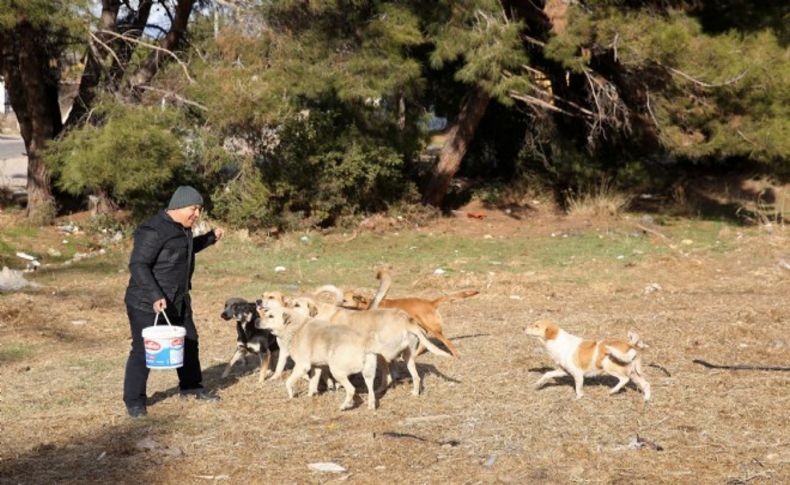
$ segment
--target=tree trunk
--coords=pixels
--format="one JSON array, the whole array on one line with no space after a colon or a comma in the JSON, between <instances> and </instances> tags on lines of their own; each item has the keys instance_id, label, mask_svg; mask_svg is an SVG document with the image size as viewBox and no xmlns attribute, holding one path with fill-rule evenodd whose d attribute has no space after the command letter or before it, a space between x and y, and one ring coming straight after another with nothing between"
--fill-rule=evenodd
<instances>
[{"instance_id":1,"label":"tree trunk","mask_svg":"<svg viewBox=\"0 0 790 485\"><path fill-rule=\"evenodd\" d=\"M423 203L440 207L448 189L450 181L458 170L463 159L489 103L490 95L478 86L468 93L463 102L459 115L448 131L447 138L441 151L439 161L434 171L423 198Z\"/></svg>"},{"instance_id":2,"label":"tree trunk","mask_svg":"<svg viewBox=\"0 0 790 485\"><path fill-rule=\"evenodd\" d=\"M116 92L120 89L126 70L128 64L138 45L130 40L117 39L118 45L116 52L118 58L121 62L114 61L110 70L107 86L111 91ZM153 0L140 0L134 22L124 28L121 33L125 36L132 39L139 39L142 35L147 24L153 4Z\"/></svg>"},{"instance_id":3,"label":"tree trunk","mask_svg":"<svg viewBox=\"0 0 790 485\"><path fill-rule=\"evenodd\" d=\"M119 207L110 194L108 190L104 189L100 189L95 192L96 195L89 195L89 210L91 217L95 217L99 215L108 214L112 214L118 211Z\"/></svg>"},{"instance_id":4,"label":"tree trunk","mask_svg":"<svg viewBox=\"0 0 790 485\"><path fill-rule=\"evenodd\" d=\"M40 41L45 35L26 22L21 22L2 39L3 76L8 88L13 108L17 116L28 155L27 206L26 216L33 222L39 224L50 223L55 214L55 204L50 185L50 175L41 157L47 142L55 137L63 129L58 98L58 71L50 67L50 57L47 52L45 44Z\"/></svg>"},{"instance_id":5,"label":"tree trunk","mask_svg":"<svg viewBox=\"0 0 790 485\"><path fill-rule=\"evenodd\" d=\"M176 48L185 35L190 14L196 0L178 0L176 7L176 12L170 29L165 37L160 43L159 47L166 50L171 51ZM138 87L148 83L154 76L157 72L163 60L169 54L157 49L152 51L146 60L140 68L129 80L128 84L129 92L133 95L137 95Z\"/></svg>"}]
</instances>

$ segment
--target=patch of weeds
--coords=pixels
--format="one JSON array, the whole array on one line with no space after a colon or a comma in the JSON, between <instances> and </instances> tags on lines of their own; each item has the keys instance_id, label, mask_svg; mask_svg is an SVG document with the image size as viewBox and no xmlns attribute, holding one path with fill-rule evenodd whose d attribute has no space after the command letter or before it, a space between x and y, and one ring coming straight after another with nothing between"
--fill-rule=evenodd
<instances>
[{"instance_id":1,"label":"patch of weeds","mask_svg":"<svg viewBox=\"0 0 790 485\"><path fill-rule=\"evenodd\" d=\"M16 251L14 246L13 246L2 239L0 239L0 270L2 266L9 266L14 257Z\"/></svg>"},{"instance_id":2,"label":"patch of weeds","mask_svg":"<svg viewBox=\"0 0 790 485\"><path fill-rule=\"evenodd\" d=\"M690 241L689 247L694 248L704 247L717 252L721 252L725 251L731 247L731 241L721 237L722 229L730 227L730 225L720 221L691 221L673 226L667 231L674 241L683 244L683 241Z\"/></svg>"},{"instance_id":3,"label":"patch of weeds","mask_svg":"<svg viewBox=\"0 0 790 485\"><path fill-rule=\"evenodd\" d=\"M24 238L31 239L38 238L40 231L39 227L28 224L14 224L3 229L3 235L9 238L18 239Z\"/></svg>"},{"instance_id":4,"label":"patch of weeds","mask_svg":"<svg viewBox=\"0 0 790 485\"><path fill-rule=\"evenodd\" d=\"M11 362L23 360L29 357L33 354L33 348L29 344L19 343L10 343L12 344L3 345L0 349L0 362Z\"/></svg>"},{"instance_id":5,"label":"patch of weeds","mask_svg":"<svg viewBox=\"0 0 790 485\"><path fill-rule=\"evenodd\" d=\"M82 370L90 371L92 373L106 372L120 367L121 365L119 359L74 359L69 361L68 367L78 367Z\"/></svg>"},{"instance_id":6,"label":"patch of weeds","mask_svg":"<svg viewBox=\"0 0 790 485\"><path fill-rule=\"evenodd\" d=\"M106 214L97 214L97 215L88 219L84 225L84 230L89 234L96 234L113 235L118 231L125 232L128 228L123 223L116 220L112 215Z\"/></svg>"},{"instance_id":7,"label":"patch of weeds","mask_svg":"<svg viewBox=\"0 0 790 485\"><path fill-rule=\"evenodd\" d=\"M632 237L626 234L614 233L601 234L593 233L582 233L574 235L566 235L538 241L533 248L533 254L539 264L551 267L578 265L594 262L599 262L603 263L639 259L651 254L666 252L666 248L651 244L648 238L640 237Z\"/></svg>"}]
</instances>

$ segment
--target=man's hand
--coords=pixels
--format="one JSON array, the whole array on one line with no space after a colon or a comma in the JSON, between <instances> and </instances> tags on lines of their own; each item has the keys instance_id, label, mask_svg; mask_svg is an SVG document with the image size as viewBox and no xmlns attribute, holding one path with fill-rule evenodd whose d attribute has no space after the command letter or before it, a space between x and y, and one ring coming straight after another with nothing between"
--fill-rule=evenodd
<instances>
[{"instance_id":1,"label":"man's hand","mask_svg":"<svg viewBox=\"0 0 790 485\"><path fill-rule=\"evenodd\" d=\"M167 306L166 301L167 300L163 298L158 300L153 303L153 309L155 313L159 313L163 311L164 311Z\"/></svg>"},{"instance_id":2,"label":"man's hand","mask_svg":"<svg viewBox=\"0 0 790 485\"><path fill-rule=\"evenodd\" d=\"M213 230L215 237L217 241L221 240L224 235L225 231L221 228L217 228Z\"/></svg>"}]
</instances>

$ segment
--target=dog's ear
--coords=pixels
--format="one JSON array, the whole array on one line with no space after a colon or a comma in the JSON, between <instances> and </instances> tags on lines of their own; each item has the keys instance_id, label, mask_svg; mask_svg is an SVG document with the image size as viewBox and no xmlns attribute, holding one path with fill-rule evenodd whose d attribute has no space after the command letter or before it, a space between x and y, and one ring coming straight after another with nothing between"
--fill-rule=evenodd
<instances>
[{"instance_id":1,"label":"dog's ear","mask_svg":"<svg viewBox=\"0 0 790 485\"><path fill-rule=\"evenodd\" d=\"M293 317L290 313L284 312L283 313L283 325L286 326L292 323L293 319Z\"/></svg>"},{"instance_id":2,"label":"dog's ear","mask_svg":"<svg viewBox=\"0 0 790 485\"><path fill-rule=\"evenodd\" d=\"M559 331L559 327L552 322L547 322L544 329L544 338L547 340L552 340L556 338Z\"/></svg>"},{"instance_id":3,"label":"dog's ear","mask_svg":"<svg viewBox=\"0 0 790 485\"><path fill-rule=\"evenodd\" d=\"M310 302L308 304L309 313L310 317L314 317L318 314L318 310L317 306L314 303Z\"/></svg>"}]
</instances>

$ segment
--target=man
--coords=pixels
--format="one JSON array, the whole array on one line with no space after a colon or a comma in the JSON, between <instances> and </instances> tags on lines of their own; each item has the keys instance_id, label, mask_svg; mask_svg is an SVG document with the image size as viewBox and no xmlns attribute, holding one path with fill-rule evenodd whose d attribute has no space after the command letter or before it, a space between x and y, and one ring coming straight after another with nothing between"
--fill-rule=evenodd
<instances>
[{"instance_id":1,"label":"man","mask_svg":"<svg viewBox=\"0 0 790 485\"><path fill-rule=\"evenodd\" d=\"M186 327L183 367L177 369L181 397L193 396L198 399L216 401L219 397L206 391L202 385L202 374L199 360L197 331L193 319L190 296L191 282L195 260L194 254L221 239L225 230L218 228L201 236L193 237L191 229L203 210L203 197L191 186L180 186L173 194L166 209L161 211L138 227L134 235L134 244L129 265L131 275L125 298L132 336L132 346L126 366L123 398L129 415L133 417L146 416L146 384L149 372L146 363L142 329L152 325L157 312L166 312L172 324Z\"/></svg>"}]
</instances>

